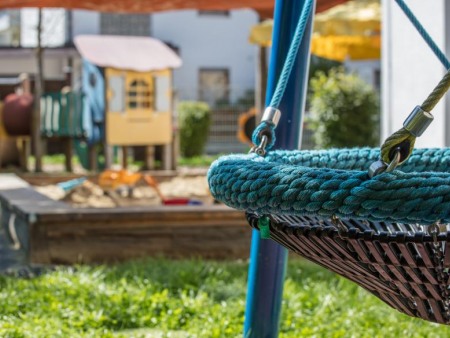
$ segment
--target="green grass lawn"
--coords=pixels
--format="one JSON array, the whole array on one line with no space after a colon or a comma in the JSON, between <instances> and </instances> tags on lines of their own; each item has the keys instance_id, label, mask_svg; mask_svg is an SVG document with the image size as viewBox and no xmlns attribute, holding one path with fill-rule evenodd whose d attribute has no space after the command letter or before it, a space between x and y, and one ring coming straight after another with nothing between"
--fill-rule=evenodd
<instances>
[{"instance_id":1,"label":"green grass lawn","mask_svg":"<svg viewBox=\"0 0 450 338\"><path fill-rule=\"evenodd\" d=\"M213 161L214 161L220 157L222 155L201 155L199 156L195 156L190 158L182 157L178 158L178 164L179 166L198 167L209 167Z\"/></svg>"},{"instance_id":2,"label":"green grass lawn","mask_svg":"<svg viewBox=\"0 0 450 338\"><path fill-rule=\"evenodd\" d=\"M198 167L210 167L211 163L222 155L201 155L189 158L183 157L178 157L177 163L179 166ZM43 156L42 160L44 165L64 165L65 161L65 156L62 154L55 154L53 155L47 155ZM144 165L144 163L139 161L135 161L131 156L128 160L129 165L136 167L135 170ZM34 167L35 160L34 156L29 156L29 166ZM73 165L80 165L79 160L77 156L73 156L72 161ZM115 158L113 163L121 163L119 158ZM161 164L158 160L157 167Z\"/></svg>"},{"instance_id":3,"label":"green grass lawn","mask_svg":"<svg viewBox=\"0 0 450 338\"><path fill-rule=\"evenodd\" d=\"M110 267L90 267L62 268L31 279L23 279L15 277L0 277L0 337L209 337L242 337L245 301L247 264L242 262L172 261L160 258ZM450 337L450 328L411 318L392 309L359 287L320 268L303 261L290 259L284 292L283 311L279 337Z\"/></svg>"}]
</instances>

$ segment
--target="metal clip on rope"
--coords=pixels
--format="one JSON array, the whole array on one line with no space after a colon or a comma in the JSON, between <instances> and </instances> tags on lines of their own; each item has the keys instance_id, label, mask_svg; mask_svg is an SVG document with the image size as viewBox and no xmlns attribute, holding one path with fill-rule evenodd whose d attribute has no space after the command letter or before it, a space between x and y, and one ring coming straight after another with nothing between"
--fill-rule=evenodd
<instances>
[{"instance_id":1,"label":"metal clip on rope","mask_svg":"<svg viewBox=\"0 0 450 338\"><path fill-rule=\"evenodd\" d=\"M409 116L406 119L403 124L403 129L405 130L415 138L420 137L432 122L434 118L432 114L423 110L420 106L416 106ZM375 176L384 172L391 172L399 165L406 161L410 154L409 148L406 150L402 149L400 141L399 144L393 146L390 152L392 154L390 163L387 163L382 160L374 162L369 168L368 174L370 178Z\"/></svg>"},{"instance_id":2,"label":"metal clip on rope","mask_svg":"<svg viewBox=\"0 0 450 338\"><path fill-rule=\"evenodd\" d=\"M273 129L267 128L260 131L259 136L261 140L259 144L252 147L250 151L251 153L255 153L261 156L265 156L266 152L266 147L270 140L273 136ZM267 124L275 128L278 124L281 117L281 111L276 108L272 107L267 107L264 112L260 125Z\"/></svg>"},{"instance_id":3,"label":"metal clip on rope","mask_svg":"<svg viewBox=\"0 0 450 338\"><path fill-rule=\"evenodd\" d=\"M267 135L262 135L261 138L261 143L257 146L252 147L250 151L251 153L255 153L260 156L264 156L266 155L266 151L265 149L267 145L268 141L268 139Z\"/></svg>"},{"instance_id":4,"label":"metal clip on rope","mask_svg":"<svg viewBox=\"0 0 450 338\"><path fill-rule=\"evenodd\" d=\"M371 164L369 168L368 173L369 177L372 178L377 175L386 172L386 173L391 172L397 167L400 162L401 154L399 149L396 149L395 152L394 157L390 163L388 164L381 160L379 160Z\"/></svg>"},{"instance_id":5,"label":"metal clip on rope","mask_svg":"<svg viewBox=\"0 0 450 338\"><path fill-rule=\"evenodd\" d=\"M428 127L431 123L435 117L431 113L424 111L420 106L416 106L409 116L406 119L403 124L404 129L408 131L416 137L420 137Z\"/></svg>"}]
</instances>

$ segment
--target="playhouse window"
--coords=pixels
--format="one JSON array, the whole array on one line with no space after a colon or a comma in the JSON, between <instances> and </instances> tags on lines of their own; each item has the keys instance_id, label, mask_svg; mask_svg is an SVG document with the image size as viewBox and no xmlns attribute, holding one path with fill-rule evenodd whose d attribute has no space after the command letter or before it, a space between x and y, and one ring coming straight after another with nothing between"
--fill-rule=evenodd
<instances>
[{"instance_id":1,"label":"playhouse window","mask_svg":"<svg viewBox=\"0 0 450 338\"><path fill-rule=\"evenodd\" d=\"M171 97L170 93L171 85L170 78L167 76L157 76L152 78L155 85L154 90L154 96L155 100L154 105L156 111L161 112L165 112L170 111L171 107Z\"/></svg>"},{"instance_id":2,"label":"playhouse window","mask_svg":"<svg viewBox=\"0 0 450 338\"><path fill-rule=\"evenodd\" d=\"M149 109L153 107L153 98L151 85L146 81L139 79L140 80L135 80L130 83L127 93L127 100L128 104L127 105L129 109L141 109L139 108Z\"/></svg>"}]
</instances>

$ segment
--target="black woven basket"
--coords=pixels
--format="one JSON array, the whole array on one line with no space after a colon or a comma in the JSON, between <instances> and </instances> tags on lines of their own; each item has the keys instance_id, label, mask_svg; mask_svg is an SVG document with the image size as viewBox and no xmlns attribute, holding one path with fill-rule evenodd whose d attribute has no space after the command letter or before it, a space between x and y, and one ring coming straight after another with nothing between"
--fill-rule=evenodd
<instances>
[{"instance_id":1,"label":"black woven basket","mask_svg":"<svg viewBox=\"0 0 450 338\"><path fill-rule=\"evenodd\" d=\"M348 220L341 220L345 230L340 229L331 221L309 216L289 216L271 215L270 220L270 238L296 253L355 282L394 308L408 315L443 324L450 324L449 304L450 232L441 232L434 238L419 225ZM258 216L247 212L247 218L251 226L258 229Z\"/></svg>"}]
</instances>

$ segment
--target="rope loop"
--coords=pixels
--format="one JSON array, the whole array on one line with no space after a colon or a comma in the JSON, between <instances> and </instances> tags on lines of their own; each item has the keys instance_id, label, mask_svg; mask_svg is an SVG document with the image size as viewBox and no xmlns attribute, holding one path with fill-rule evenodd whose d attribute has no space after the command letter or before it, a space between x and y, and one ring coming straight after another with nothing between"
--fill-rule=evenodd
<instances>
[{"instance_id":1,"label":"rope loop","mask_svg":"<svg viewBox=\"0 0 450 338\"><path fill-rule=\"evenodd\" d=\"M255 129L252 135L252 141L255 146L252 148L251 152L256 152L258 148L264 151L258 154L264 157L266 150L271 149L274 145L276 140L275 133L275 125L266 121L262 121ZM261 147L264 135L266 137L265 144Z\"/></svg>"},{"instance_id":2,"label":"rope loop","mask_svg":"<svg viewBox=\"0 0 450 338\"><path fill-rule=\"evenodd\" d=\"M398 150L400 153L400 159L398 165L400 165L406 161L409 157L413 151L416 138L407 130L403 128L394 133L386 139L381 147L381 159L386 163L391 163L395 156L395 154Z\"/></svg>"}]
</instances>

